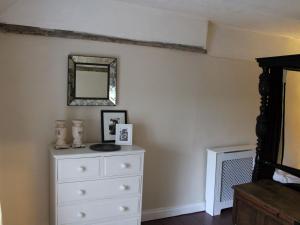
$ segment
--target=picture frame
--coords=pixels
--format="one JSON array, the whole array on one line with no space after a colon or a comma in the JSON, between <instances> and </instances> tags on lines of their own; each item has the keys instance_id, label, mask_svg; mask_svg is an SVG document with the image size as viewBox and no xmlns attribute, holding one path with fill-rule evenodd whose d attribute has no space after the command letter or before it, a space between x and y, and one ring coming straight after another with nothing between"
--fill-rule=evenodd
<instances>
[{"instance_id":1,"label":"picture frame","mask_svg":"<svg viewBox=\"0 0 300 225\"><path fill-rule=\"evenodd\" d=\"M118 145L132 145L132 141L133 125L131 124L116 124L116 133L115 144Z\"/></svg>"},{"instance_id":2,"label":"picture frame","mask_svg":"<svg viewBox=\"0 0 300 225\"><path fill-rule=\"evenodd\" d=\"M111 143L115 142L115 136L116 128L116 124L126 124L127 122L127 111L125 110L101 110L101 135L102 143Z\"/></svg>"}]
</instances>

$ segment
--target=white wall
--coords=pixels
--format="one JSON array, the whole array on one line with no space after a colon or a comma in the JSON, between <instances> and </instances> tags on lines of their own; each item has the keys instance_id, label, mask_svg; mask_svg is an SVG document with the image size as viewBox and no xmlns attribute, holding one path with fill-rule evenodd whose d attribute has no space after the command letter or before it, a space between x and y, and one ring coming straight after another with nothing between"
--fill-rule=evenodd
<instances>
[{"instance_id":1,"label":"white wall","mask_svg":"<svg viewBox=\"0 0 300 225\"><path fill-rule=\"evenodd\" d=\"M255 32L247 30L238 29L226 26L214 24L210 23L208 31L207 46L208 54L212 56L228 58L249 60L254 61L255 58L262 57L274 56L278 55L299 54L300 50L300 40L284 37L278 36Z\"/></svg>"},{"instance_id":2,"label":"white wall","mask_svg":"<svg viewBox=\"0 0 300 225\"><path fill-rule=\"evenodd\" d=\"M207 20L198 17L157 9L139 6L131 4L109 0L91 0L87 1L73 0L27 0L25 1L17 1L9 7L5 6L3 10L0 9L0 21L7 23L34 26L46 28L63 29L87 32L110 36L135 39L138 40L155 41L194 45L206 48Z\"/></svg>"},{"instance_id":3,"label":"white wall","mask_svg":"<svg viewBox=\"0 0 300 225\"><path fill-rule=\"evenodd\" d=\"M128 109L129 121L134 124L134 143L146 148L143 209L148 209L186 205L204 201L205 170L205 149L208 147L240 144L255 143L255 119L258 112L258 97L257 86L259 70L255 62L217 58L200 54L171 50L88 41L7 34L0 34L0 99L1 105L0 120L0 200L2 205L5 225L48 225L49 178L48 173L48 145L54 141L54 122L57 118L70 120L74 118L84 119L86 124L85 141L99 141L100 133L100 109ZM66 107L67 65L67 57L70 53L115 56L120 58L119 79L119 103L117 107Z\"/></svg>"}]
</instances>

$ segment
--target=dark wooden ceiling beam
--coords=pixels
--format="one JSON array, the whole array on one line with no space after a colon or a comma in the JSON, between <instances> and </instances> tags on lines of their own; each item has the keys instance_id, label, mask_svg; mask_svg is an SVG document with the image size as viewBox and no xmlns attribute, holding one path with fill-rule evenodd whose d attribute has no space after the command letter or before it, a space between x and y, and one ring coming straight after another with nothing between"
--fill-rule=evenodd
<instances>
[{"instance_id":1,"label":"dark wooden ceiling beam","mask_svg":"<svg viewBox=\"0 0 300 225\"><path fill-rule=\"evenodd\" d=\"M124 38L113 37L109 36L95 34L83 32L55 29L51 29L36 27L12 24L0 23L0 32L5 33L11 33L29 35L34 35L50 37L55 37L73 39L89 40L93 41L108 42L121 44L125 44L143 46L151 47L164 48L185 51L200 53L205 54L207 50L199 46L188 45L171 43L158 42L150 41L143 41Z\"/></svg>"}]
</instances>

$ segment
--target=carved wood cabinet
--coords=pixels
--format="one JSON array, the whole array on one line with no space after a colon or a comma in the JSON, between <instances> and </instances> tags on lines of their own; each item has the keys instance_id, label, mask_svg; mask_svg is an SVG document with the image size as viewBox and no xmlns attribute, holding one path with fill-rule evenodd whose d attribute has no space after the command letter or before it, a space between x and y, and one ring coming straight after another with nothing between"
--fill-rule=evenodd
<instances>
[{"instance_id":1,"label":"carved wood cabinet","mask_svg":"<svg viewBox=\"0 0 300 225\"><path fill-rule=\"evenodd\" d=\"M234 187L234 200L233 221L235 225L300 225L300 193L275 182L270 180L261 180L254 183L239 185Z\"/></svg>"}]
</instances>

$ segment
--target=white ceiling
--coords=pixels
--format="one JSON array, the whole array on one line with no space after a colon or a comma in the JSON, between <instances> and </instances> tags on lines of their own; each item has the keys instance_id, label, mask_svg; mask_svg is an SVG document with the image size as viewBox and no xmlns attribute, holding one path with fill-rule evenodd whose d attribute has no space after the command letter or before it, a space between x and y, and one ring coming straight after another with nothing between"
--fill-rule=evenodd
<instances>
[{"instance_id":1,"label":"white ceiling","mask_svg":"<svg viewBox=\"0 0 300 225\"><path fill-rule=\"evenodd\" d=\"M186 14L204 17L215 23L229 25L234 27L278 35L296 38L300 38L300 0L117 0L119 1L157 8L180 12Z\"/></svg>"},{"instance_id":2,"label":"white ceiling","mask_svg":"<svg viewBox=\"0 0 300 225\"><path fill-rule=\"evenodd\" d=\"M290 37L296 38L300 39L300 0L116 0L125 3L130 3L143 6L168 10L203 18L207 19L215 23L228 25L239 28L246 29ZM27 0L0 0L0 16L15 5L21 2L24 4ZM87 4L93 1L86 0L84 4ZM53 0L40 0L44 2L48 1L50 2ZM101 4L101 0L99 0L98 4ZM72 11L72 8L67 9Z\"/></svg>"}]
</instances>

